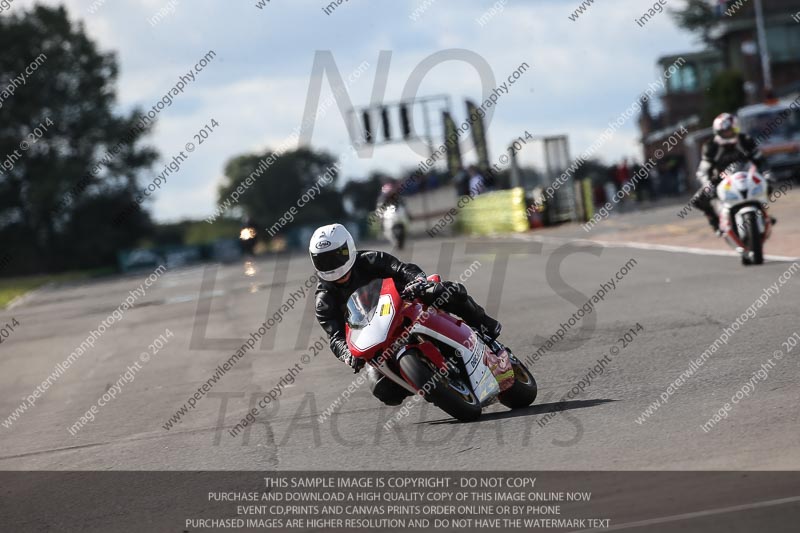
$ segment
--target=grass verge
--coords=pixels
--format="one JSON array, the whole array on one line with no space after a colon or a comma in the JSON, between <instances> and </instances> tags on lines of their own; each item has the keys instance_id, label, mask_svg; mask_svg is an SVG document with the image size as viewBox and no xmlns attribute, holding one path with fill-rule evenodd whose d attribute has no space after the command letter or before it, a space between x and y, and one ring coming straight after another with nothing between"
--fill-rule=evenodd
<instances>
[{"instance_id":1,"label":"grass verge","mask_svg":"<svg viewBox=\"0 0 800 533\"><path fill-rule=\"evenodd\" d=\"M15 298L44 285L53 282L57 283L87 279L114 272L116 271L112 268L105 268L91 270L60 273L6 278L0 278L0 308L4 308Z\"/></svg>"}]
</instances>

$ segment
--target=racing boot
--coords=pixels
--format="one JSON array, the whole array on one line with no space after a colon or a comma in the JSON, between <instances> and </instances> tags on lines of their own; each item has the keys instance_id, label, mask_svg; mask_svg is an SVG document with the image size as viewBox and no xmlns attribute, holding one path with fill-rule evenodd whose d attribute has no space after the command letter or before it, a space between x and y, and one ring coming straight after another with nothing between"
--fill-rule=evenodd
<instances>
[{"instance_id":1,"label":"racing boot","mask_svg":"<svg viewBox=\"0 0 800 533\"><path fill-rule=\"evenodd\" d=\"M497 321L484 313L484 317L482 321L480 326L480 330L484 337L491 341L495 341L500 334L502 329L502 325Z\"/></svg>"},{"instance_id":2,"label":"racing boot","mask_svg":"<svg viewBox=\"0 0 800 533\"><path fill-rule=\"evenodd\" d=\"M502 325L496 320L487 314L483 308L470 296L466 294L461 304L462 310L459 314L469 326L476 330L488 341L494 341L501 334Z\"/></svg>"},{"instance_id":3,"label":"racing boot","mask_svg":"<svg viewBox=\"0 0 800 533\"><path fill-rule=\"evenodd\" d=\"M767 176L771 174L769 171L765 174L766 182L767 180L768 197L770 201L774 201L772 198L775 189L775 185L774 178ZM773 216L770 216L770 220L773 226L777 223L777 219ZM767 208L767 204L764 204L765 208Z\"/></svg>"},{"instance_id":4,"label":"racing boot","mask_svg":"<svg viewBox=\"0 0 800 533\"><path fill-rule=\"evenodd\" d=\"M718 217L716 215L712 216L710 215L706 215L708 222L715 234L716 235L721 237L722 233L720 229Z\"/></svg>"},{"instance_id":5,"label":"racing boot","mask_svg":"<svg viewBox=\"0 0 800 533\"><path fill-rule=\"evenodd\" d=\"M446 303L440 306L443 310L454 314L461 318L466 324L477 331L489 341L495 340L500 334L502 327L500 323L493 318L486 314L485 310L470 296L463 284L454 282L441 282L448 296Z\"/></svg>"}]
</instances>

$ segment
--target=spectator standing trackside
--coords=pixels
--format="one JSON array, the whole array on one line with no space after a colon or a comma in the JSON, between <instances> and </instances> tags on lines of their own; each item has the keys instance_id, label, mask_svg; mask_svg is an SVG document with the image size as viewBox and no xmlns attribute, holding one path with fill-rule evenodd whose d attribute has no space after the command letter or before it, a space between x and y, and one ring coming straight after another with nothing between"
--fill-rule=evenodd
<instances>
[{"instance_id":1,"label":"spectator standing trackside","mask_svg":"<svg viewBox=\"0 0 800 533\"><path fill-rule=\"evenodd\" d=\"M469 194L473 197L478 196L488 191L487 183L484 177L476 166L472 165L468 170L470 176L469 183Z\"/></svg>"},{"instance_id":2,"label":"spectator standing trackside","mask_svg":"<svg viewBox=\"0 0 800 533\"><path fill-rule=\"evenodd\" d=\"M628 164L627 159L623 158L622 162L617 166L616 177L617 189L621 191L623 187L631 178L631 173Z\"/></svg>"},{"instance_id":3,"label":"spectator standing trackside","mask_svg":"<svg viewBox=\"0 0 800 533\"><path fill-rule=\"evenodd\" d=\"M661 176L657 165L650 173L649 177L645 180L648 197L648 200L653 201L657 200L659 196Z\"/></svg>"},{"instance_id":4,"label":"spectator standing trackside","mask_svg":"<svg viewBox=\"0 0 800 533\"><path fill-rule=\"evenodd\" d=\"M667 162L665 166L664 178L662 186L663 186L668 195L679 195L682 191L678 171L679 166L677 160L671 157Z\"/></svg>"},{"instance_id":5,"label":"spectator standing trackside","mask_svg":"<svg viewBox=\"0 0 800 533\"><path fill-rule=\"evenodd\" d=\"M605 204L608 200L606 196L606 191L603 185L599 184L595 184L593 188L593 200L595 206L601 206Z\"/></svg>"},{"instance_id":6,"label":"spectator standing trackside","mask_svg":"<svg viewBox=\"0 0 800 533\"><path fill-rule=\"evenodd\" d=\"M470 189L470 177L466 170L462 167L460 167L454 178L456 189L458 196L461 197L469 195Z\"/></svg>"},{"instance_id":7,"label":"spectator standing trackside","mask_svg":"<svg viewBox=\"0 0 800 533\"><path fill-rule=\"evenodd\" d=\"M631 175L640 176L640 172L644 172L645 178L644 182L649 182L649 175L644 170L643 166L638 163L634 161L631 166ZM634 188L634 196L637 203L641 203L644 199L644 187L636 186Z\"/></svg>"}]
</instances>

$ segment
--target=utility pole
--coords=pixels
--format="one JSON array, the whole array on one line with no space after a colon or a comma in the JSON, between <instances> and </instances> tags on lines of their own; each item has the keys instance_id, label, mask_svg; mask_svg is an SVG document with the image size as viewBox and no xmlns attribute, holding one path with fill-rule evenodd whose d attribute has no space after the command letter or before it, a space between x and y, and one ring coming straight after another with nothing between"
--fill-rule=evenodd
<instances>
[{"instance_id":1,"label":"utility pole","mask_svg":"<svg viewBox=\"0 0 800 533\"><path fill-rule=\"evenodd\" d=\"M762 4L762 0L754 0L755 15L757 32L764 85L765 92L771 96L773 90L770 58L767 43Z\"/></svg>"},{"instance_id":2,"label":"utility pole","mask_svg":"<svg viewBox=\"0 0 800 533\"><path fill-rule=\"evenodd\" d=\"M431 126L428 109L428 101L423 101L422 103L425 134L429 151L429 157L433 159L434 151L433 139L431 131ZM423 213L424 223L426 231L429 229L428 218L429 214L428 197L429 190L428 185L427 174L424 181L425 185L422 189L421 197Z\"/></svg>"}]
</instances>

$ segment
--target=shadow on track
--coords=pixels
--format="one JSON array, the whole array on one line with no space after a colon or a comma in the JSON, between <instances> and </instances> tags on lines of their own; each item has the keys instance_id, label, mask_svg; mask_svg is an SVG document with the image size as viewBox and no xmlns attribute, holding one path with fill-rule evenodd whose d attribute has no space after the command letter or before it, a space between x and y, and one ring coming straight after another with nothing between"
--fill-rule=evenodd
<instances>
[{"instance_id":1,"label":"shadow on track","mask_svg":"<svg viewBox=\"0 0 800 533\"><path fill-rule=\"evenodd\" d=\"M471 423L477 424L501 419L514 418L523 416L542 415L550 413L591 407L617 401L612 399L590 399L588 400L577 400L558 402L554 402L532 405L528 407L518 409L487 413L482 414L480 418L476 421ZM442 424L461 424L465 423L454 419L450 418L416 423L415 424L422 424L437 425Z\"/></svg>"}]
</instances>

